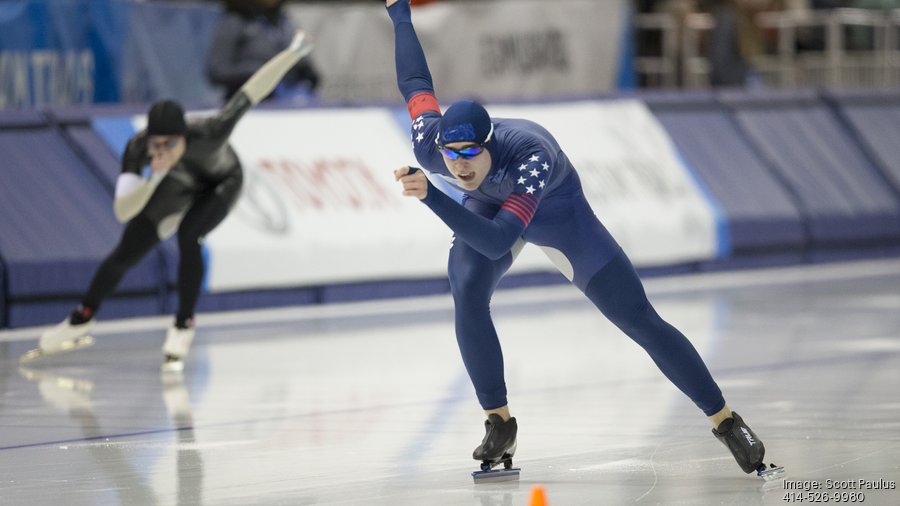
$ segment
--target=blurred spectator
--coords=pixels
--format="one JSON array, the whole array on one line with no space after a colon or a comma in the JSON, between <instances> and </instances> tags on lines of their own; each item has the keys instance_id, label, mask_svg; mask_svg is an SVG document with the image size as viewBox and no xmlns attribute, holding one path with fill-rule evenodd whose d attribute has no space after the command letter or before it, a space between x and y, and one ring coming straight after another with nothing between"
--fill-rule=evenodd
<instances>
[{"instance_id":1,"label":"blurred spectator","mask_svg":"<svg viewBox=\"0 0 900 506\"><path fill-rule=\"evenodd\" d=\"M722 0L713 10L715 25L712 34L709 57L710 63L710 84L715 87L743 87L755 81L757 75L752 64L753 60L766 52L766 40L764 32L755 21L757 14L766 11L782 10L784 6L783 0Z\"/></svg>"},{"instance_id":2,"label":"blurred spectator","mask_svg":"<svg viewBox=\"0 0 900 506\"><path fill-rule=\"evenodd\" d=\"M650 13L657 12L657 7L661 0L635 0L636 11L639 13Z\"/></svg>"},{"instance_id":3,"label":"blurred spectator","mask_svg":"<svg viewBox=\"0 0 900 506\"><path fill-rule=\"evenodd\" d=\"M207 59L207 78L214 84L224 87L226 101L239 90L246 80L267 61L289 44L296 29L282 10L284 0L224 0L226 11L215 30ZM295 99L300 97L309 98L319 84L319 75L309 58L304 58L287 74L282 82L267 99Z\"/></svg>"},{"instance_id":4,"label":"blurred spectator","mask_svg":"<svg viewBox=\"0 0 900 506\"><path fill-rule=\"evenodd\" d=\"M698 0L635 0L634 7L637 13L644 14L660 14L670 16L675 23L675 34L683 33L686 16L698 11ZM666 43L664 30L652 29L648 30L639 30L636 35L636 53L638 57L647 57L656 58L663 57L666 52L665 43ZM675 51L678 53L674 60L674 65L680 68L681 62L681 45L676 43ZM644 86L648 84L646 76L641 76L640 86ZM679 70L675 73L680 75Z\"/></svg>"},{"instance_id":5,"label":"blurred spectator","mask_svg":"<svg viewBox=\"0 0 900 506\"><path fill-rule=\"evenodd\" d=\"M875 10L887 10L900 9L900 0L856 0L850 2L850 7Z\"/></svg>"},{"instance_id":6,"label":"blurred spectator","mask_svg":"<svg viewBox=\"0 0 900 506\"><path fill-rule=\"evenodd\" d=\"M817 10L824 10L837 8L846 7L848 3L853 0L810 0L810 8Z\"/></svg>"}]
</instances>

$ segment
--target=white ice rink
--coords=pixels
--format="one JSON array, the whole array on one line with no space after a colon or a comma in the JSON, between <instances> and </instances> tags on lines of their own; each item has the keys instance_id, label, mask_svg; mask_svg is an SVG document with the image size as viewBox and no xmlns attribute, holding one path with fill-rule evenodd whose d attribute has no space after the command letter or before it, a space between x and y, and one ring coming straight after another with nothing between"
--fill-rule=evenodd
<instances>
[{"instance_id":1,"label":"white ice rink","mask_svg":"<svg viewBox=\"0 0 900 506\"><path fill-rule=\"evenodd\" d=\"M711 435L707 419L661 375L643 351L615 329L571 286L500 291L494 298L494 315L504 348L511 407L520 427L516 465L523 469L519 483L473 485L471 452L483 435L483 418L456 348L449 296L257 312L200 315L197 339L182 380L160 378L160 349L169 317L99 322L94 348L46 359L23 370L17 358L35 345L40 328L0 332L0 504L55 505L251 505L528 505L531 487L543 485L550 505L683 504L784 504L840 501L862 492L865 505L900 505L900 260L891 260L647 280L648 292L660 313L689 337L706 360L732 408L741 413L768 447L768 460L787 467L789 481L818 484L827 496L788 496L781 481L764 489L761 479L743 474L724 447ZM830 483L844 480L895 483L894 490L824 489Z\"/></svg>"}]
</instances>

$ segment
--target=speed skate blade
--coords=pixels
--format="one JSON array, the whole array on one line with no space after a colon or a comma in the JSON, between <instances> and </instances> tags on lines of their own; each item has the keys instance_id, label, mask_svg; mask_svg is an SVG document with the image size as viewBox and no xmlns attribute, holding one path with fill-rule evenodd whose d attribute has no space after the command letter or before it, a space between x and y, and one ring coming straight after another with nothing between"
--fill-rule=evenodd
<instances>
[{"instance_id":1,"label":"speed skate blade","mask_svg":"<svg viewBox=\"0 0 900 506\"><path fill-rule=\"evenodd\" d=\"M183 372L184 368L184 363L182 359L177 359L166 357L161 366L161 372L171 375L177 375Z\"/></svg>"},{"instance_id":2,"label":"speed skate blade","mask_svg":"<svg viewBox=\"0 0 900 506\"><path fill-rule=\"evenodd\" d=\"M83 336L78 338L63 342L58 348L51 351L46 351L40 348L33 349L27 352L20 357L20 363L26 363L52 355L73 351L90 346L94 344L94 338L90 336Z\"/></svg>"},{"instance_id":3,"label":"speed skate blade","mask_svg":"<svg viewBox=\"0 0 900 506\"><path fill-rule=\"evenodd\" d=\"M476 471L472 472L474 483L493 483L511 481L518 481L519 479L521 468L510 468L512 469L507 469L484 471Z\"/></svg>"},{"instance_id":4,"label":"speed skate blade","mask_svg":"<svg viewBox=\"0 0 900 506\"><path fill-rule=\"evenodd\" d=\"M781 466L776 466L775 464L771 464L767 469L764 464L757 471L757 475L762 478L768 482L778 480L782 478L786 475L786 470Z\"/></svg>"}]
</instances>

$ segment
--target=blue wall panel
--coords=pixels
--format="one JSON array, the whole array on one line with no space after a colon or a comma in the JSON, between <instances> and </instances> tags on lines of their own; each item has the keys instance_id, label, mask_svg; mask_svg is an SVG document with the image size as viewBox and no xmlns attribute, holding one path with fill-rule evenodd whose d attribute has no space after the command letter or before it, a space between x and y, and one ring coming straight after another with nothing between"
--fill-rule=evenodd
<instances>
[{"instance_id":1,"label":"blue wall panel","mask_svg":"<svg viewBox=\"0 0 900 506\"><path fill-rule=\"evenodd\" d=\"M707 100L687 99L675 101L648 98L647 103L670 135L684 158L709 190L728 219L733 251L770 249L797 250L804 246L805 240L801 214L789 195L744 139L727 113L710 96Z\"/></svg>"},{"instance_id":2,"label":"blue wall panel","mask_svg":"<svg viewBox=\"0 0 900 506\"><path fill-rule=\"evenodd\" d=\"M121 171L120 153L113 153L105 143L89 125L73 125L64 127L67 134L74 144L74 147L89 161L89 168L107 189L111 198L114 192L116 178Z\"/></svg>"},{"instance_id":3,"label":"blue wall panel","mask_svg":"<svg viewBox=\"0 0 900 506\"><path fill-rule=\"evenodd\" d=\"M8 326L12 328L19 327L53 324L63 321L78 303L78 298L44 301L31 301L12 304L9 309L9 319ZM160 305L159 296L148 296L121 298L110 298L104 303L102 312L97 315L98 321L119 318L142 316L158 315Z\"/></svg>"},{"instance_id":4,"label":"blue wall panel","mask_svg":"<svg viewBox=\"0 0 900 506\"><path fill-rule=\"evenodd\" d=\"M5 267L0 257L0 330L8 325L7 320L7 310L5 280Z\"/></svg>"},{"instance_id":5,"label":"blue wall panel","mask_svg":"<svg viewBox=\"0 0 900 506\"><path fill-rule=\"evenodd\" d=\"M4 154L3 177L0 181L0 216L0 253L5 261L9 304L20 298L79 294L85 290L100 262L118 241L122 226L115 221L111 208L112 200L108 191L72 151L58 133L48 128L30 128L22 131L0 130L0 151ZM143 291L158 289L159 263L153 258L140 264L123 279L121 289Z\"/></svg>"},{"instance_id":6,"label":"blue wall panel","mask_svg":"<svg viewBox=\"0 0 900 506\"><path fill-rule=\"evenodd\" d=\"M814 96L798 93L761 97L752 95L723 97L723 101L734 108L734 114L746 134L762 155L779 173L783 183L793 195L807 220L812 240L818 244L837 245L859 241L876 242L900 239L900 204L879 173L828 107Z\"/></svg>"},{"instance_id":7,"label":"blue wall panel","mask_svg":"<svg viewBox=\"0 0 900 506\"><path fill-rule=\"evenodd\" d=\"M863 147L878 166L897 194L900 194L900 143L897 136L900 131L900 92L840 92L830 94L829 98L837 104L840 112L850 125Z\"/></svg>"}]
</instances>

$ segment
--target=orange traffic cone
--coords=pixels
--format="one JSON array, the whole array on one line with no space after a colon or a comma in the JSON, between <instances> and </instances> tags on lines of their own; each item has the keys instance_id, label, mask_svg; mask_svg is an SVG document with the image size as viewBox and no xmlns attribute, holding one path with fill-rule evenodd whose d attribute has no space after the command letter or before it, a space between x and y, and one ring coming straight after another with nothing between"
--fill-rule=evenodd
<instances>
[{"instance_id":1,"label":"orange traffic cone","mask_svg":"<svg viewBox=\"0 0 900 506\"><path fill-rule=\"evenodd\" d=\"M547 506L547 503L544 488L541 486L534 486L531 491L529 506Z\"/></svg>"}]
</instances>

